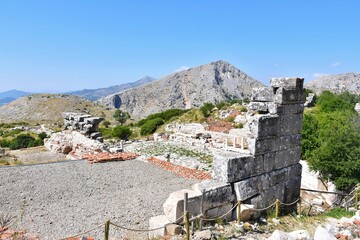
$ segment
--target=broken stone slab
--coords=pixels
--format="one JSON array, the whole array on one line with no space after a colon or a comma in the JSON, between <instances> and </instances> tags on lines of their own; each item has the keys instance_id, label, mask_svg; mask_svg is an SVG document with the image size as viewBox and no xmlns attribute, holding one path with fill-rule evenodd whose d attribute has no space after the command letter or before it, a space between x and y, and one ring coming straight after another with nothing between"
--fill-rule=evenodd
<instances>
[{"instance_id":1,"label":"broken stone slab","mask_svg":"<svg viewBox=\"0 0 360 240\"><path fill-rule=\"evenodd\" d=\"M288 233L278 230L275 230L272 234L268 239L269 240L295 240L295 238L293 238L293 236Z\"/></svg>"},{"instance_id":2,"label":"broken stone slab","mask_svg":"<svg viewBox=\"0 0 360 240\"><path fill-rule=\"evenodd\" d=\"M212 235L210 230L205 230L201 231L196 231L194 234L194 239L209 240L211 239Z\"/></svg>"},{"instance_id":3,"label":"broken stone slab","mask_svg":"<svg viewBox=\"0 0 360 240\"><path fill-rule=\"evenodd\" d=\"M293 231L288 234L290 235L296 240L311 240L310 234L305 230L295 230L297 231Z\"/></svg>"},{"instance_id":4,"label":"broken stone slab","mask_svg":"<svg viewBox=\"0 0 360 240\"><path fill-rule=\"evenodd\" d=\"M201 198L202 194L198 191L188 190L185 189L183 190L176 191L170 194L168 198L163 205L164 212L166 216L169 221L174 222L180 218L184 213L184 193L188 193L188 209L190 216L190 217L199 215L201 210Z\"/></svg>"},{"instance_id":5,"label":"broken stone slab","mask_svg":"<svg viewBox=\"0 0 360 240\"><path fill-rule=\"evenodd\" d=\"M183 233L183 229L182 226L175 224L170 224L165 227L166 236L167 235L173 236L177 235L181 235Z\"/></svg>"},{"instance_id":6,"label":"broken stone slab","mask_svg":"<svg viewBox=\"0 0 360 240\"><path fill-rule=\"evenodd\" d=\"M86 119L87 119L91 117L91 115L74 115L73 118L75 121L80 122L84 122L85 120Z\"/></svg>"},{"instance_id":7,"label":"broken stone slab","mask_svg":"<svg viewBox=\"0 0 360 240\"><path fill-rule=\"evenodd\" d=\"M304 78L272 78L271 77L270 82L271 87L275 88L279 88L282 87L286 89L295 89L302 90L303 88L303 86Z\"/></svg>"},{"instance_id":8,"label":"broken stone slab","mask_svg":"<svg viewBox=\"0 0 360 240\"><path fill-rule=\"evenodd\" d=\"M232 214L233 213L229 212L233 207L234 205L231 203L225 203L223 205L208 209L204 210L203 215L204 213L204 218L210 218L212 219L221 217L226 221L231 221L232 219ZM227 215L223 216L225 214ZM229 213L227 214L225 213Z\"/></svg>"},{"instance_id":9,"label":"broken stone slab","mask_svg":"<svg viewBox=\"0 0 360 240\"><path fill-rule=\"evenodd\" d=\"M162 237L166 234L166 230L165 225L170 223L169 219L164 215L158 215L160 216L151 217L149 220L149 229L153 229L162 227L163 226L165 227L154 231L149 231L148 235L150 239L158 237Z\"/></svg>"},{"instance_id":10,"label":"broken stone slab","mask_svg":"<svg viewBox=\"0 0 360 240\"><path fill-rule=\"evenodd\" d=\"M255 175L259 175L264 173L263 160L262 158L255 158L251 155L247 155L236 157L229 157L215 154L213 158L213 179L217 181L223 181L221 182L231 183L239 181L250 177Z\"/></svg>"},{"instance_id":11,"label":"broken stone slab","mask_svg":"<svg viewBox=\"0 0 360 240\"><path fill-rule=\"evenodd\" d=\"M284 105L293 104L302 104L303 102L303 92L302 90L294 89L287 89L280 87L276 92L275 96L274 97L274 102L278 104Z\"/></svg>"},{"instance_id":12,"label":"broken stone slab","mask_svg":"<svg viewBox=\"0 0 360 240\"><path fill-rule=\"evenodd\" d=\"M248 109L254 111L256 111L260 113L267 113L276 114L277 106L274 102L250 102L248 105Z\"/></svg>"},{"instance_id":13,"label":"broken stone slab","mask_svg":"<svg viewBox=\"0 0 360 240\"><path fill-rule=\"evenodd\" d=\"M335 237L327 230L323 227L322 226L318 226L314 234L314 240L336 240L336 237Z\"/></svg>"},{"instance_id":14,"label":"broken stone slab","mask_svg":"<svg viewBox=\"0 0 360 240\"><path fill-rule=\"evenodd\" d=\"M252 91L251 101L258 102L272 102L274 98L274 90L270 87L259 87L257 88L253 88Z\"/></svg>"}]
</instances>

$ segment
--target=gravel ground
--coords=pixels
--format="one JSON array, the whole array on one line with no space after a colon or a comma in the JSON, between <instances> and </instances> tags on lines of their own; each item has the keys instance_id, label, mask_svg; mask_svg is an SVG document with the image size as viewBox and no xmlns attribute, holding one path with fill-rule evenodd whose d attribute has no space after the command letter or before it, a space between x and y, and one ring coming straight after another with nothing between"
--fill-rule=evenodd
<instances>
[{"instance_id":1,"label":"gravel ground","mask_svg":"<svg viewBox=\"0 0 360 240\"><path fill-rule=\"evenodd\" d=\"M0 212L9 212L17 217L13 222L15 229L26 229L30 232L39 234L42 239L57 239L77 234L103 223L108 219L117 224L128 227L142 229L148 229L148 221L150 217L163 214L162 205L172 191L190 187L197 180L184 179L148 163L136 160L122 162L111 162L95 164L89 164L84 161L73 161L58 163L12 167L0 167ZM148 234L128 232L110 227L110 235L112 239L146 239ZM93 231L89 235L99 239L103 239L103 227L97 231Z\"/></svg>"}]
</instances>

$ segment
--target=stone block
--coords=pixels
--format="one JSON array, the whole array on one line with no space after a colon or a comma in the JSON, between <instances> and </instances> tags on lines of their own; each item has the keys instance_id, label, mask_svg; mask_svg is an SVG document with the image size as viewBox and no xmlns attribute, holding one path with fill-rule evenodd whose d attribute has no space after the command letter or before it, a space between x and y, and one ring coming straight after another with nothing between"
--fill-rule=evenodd
<instances>
[{"instance_id":1,"label":"stone block","mask_svg":"<svg viewBox=\"0 0 360 240\"><path fill-rule=\"evenodd\" d=\"M253 88L252 91L251 101L260 102L272 102L274 98L274 91L272 88L268 87L260 87L256 88Z\"/></svg>"},{"instance_id":2,"label":"stone block","mask_svg":"<svg viewBox=\"0 0 360 240\"><path fill-rule=\"evenodd\" d=\"M254 138L268 138L277 136L279 125L279 119L277 116L267 115L257 115L253 117L249 123L250 132Z\"/></svg>"},{"instance_id":3,"label":"stone block","mask_svg":"<svg viewBox=\"0 0 360 240\"><path fill-rule=\"evenodd\" d=\"M286 167L297 164L300 160L301 151L300 147L296 147L294 148L278 151L275 154L275 168L278 169Z\"/></svg>"},{"instance_id":4,"label":"stone block","mask_svg":"<svg viewBox=\"0 0 360 240\"><path fill-rule=\"evenodd\" d=\"M279 88L282 87L286 89L295 89L302 90L303 88L303 86L304 78L272 78L271 80L270 78L270 83L271 87L275 88Z\"/></svg>"},{"instance_id":5,"label":"stone block","mask_svg":"<svg viewBox=\"0 0 360 240\"><path fill-rule=\"evenodd\" d=\"M297 200L300 196L301 177L294 177L294 178L285 182L285 187L284 202L288 204L293 202ZM296 204L294 204L294 205L296 208Z\"/></svg>"},{"instance_id":6,"label":"stone block","mask_svg":"<svg viewBox=\"0 0 360 240\"><path fill-rule=\"evenodd\" d=\"M275 169L275 152L271 152L269 153L268 153L256 156L257 157L261 157L263 158L264 166L264 172L270 172Z\"/></svg>"},{"instance_id":7,"label":"stone block","mask_svg":"<svg viewBox=\"0 0 360 240\"><path fill-rule=\"evenodd\" d=\"M235 199L234 194L233 196L231 185L227 183L210 180L206 180L199 183L193 185L193 190L194 190L201 193L201 195L204 190L203 207L203 209L210 209L221 206L227 203L232 203Z\"/></svg>"},{"instance_id":8,"label":"stone block","mask_svg":"<svg viewBox=\"0 0 360 240\"><path fill-rule=\"evenodd\" d=\"M302 125L303 115L301 114L291 114L293 115L280 116L279 127L279 135L285 135L301 133L302 129Z\"/></svg>"},{"instance_id":9,"label":"stone block","mask_svg":"<svg viewBox=\"0 0 360 240\"><path fill-rule=\"evenodd\" d=\"M226 204L209 209L205 209L204 212L204 217L207 218L217 218L225 214L230 211L233 207L233 204L231 203L224 203ZM228 221L232 220L232 216L231 212L225 216L224 217L225 220Z\"/></svg>"},{"instance_id":10,"label":"stone block","mask_svg":"<svg viewBox=\"0 0 360 240\"><path fill-rule=\"evenodd\" d=\"M214 155L213 164L213 179L219 181L230 183L236 182L249 177L261 174L264 172L263 163L263 158L255 158L252 156L247 155L233 158L219 155Z\"/></svg>"},{"instance_id":11,"label":"stone block","mask_svg":"<svg viewBox=\"0 0 360 240\"><path fill-rule=\"evenodd\" d=\"M250 102L248 106L248 109L254 111L256 111L260 113L269 113L274 114L276 113L277 105L273 102Z\"/></svg>"},{"instance_id":12,"label":"stone block","mask_svg":"<svg viewBox=\"0 0 360 240\"><path fill-rule=\"evenodd\" d=\"M256 138L254 139L249 138L247 139L248 145L248 149L252 155L257 155L272 152L275 150L275 142L276 138L257 139Z\"/></svg>"},{"instance_id":13,"label":"stone block","mask_svg":"<svg viewBox=\"0 0 360 240\"><path fill-rule=\"evenodd\" d=\"M296 147L301 145L301 141L302 137L301 133L294 133L296 134L280 136L275 140L274 147L274 151L285 150Z\"/></svg>"},{"instance_id":14,"label":"stone block","mask_svg":"<svg viewBox=\"0 0 360 240\"><path fill-rule=\"evenodd\" d=\"M174 222L179 219L183 215L184 201L184 193L188 193L188 210L190 214L190 216L195 216L199 214L200 214L201 206L201 193L197 191L189 190L180 190L175 192L171 193L166 201L163 205L164 212L166 216L169 221Z\"/></svg>"},{"instance_id":15,"label":"stone block","mask_svg":"<svg viewBox=\"0 0 360 240\"><path fill-rule=\"evenodd\" d=\"M289 89L279 88L276 92L275 96L274 97L274 102L278 104L286 105L291 104L302 104L303 102L303 92L302 90L294 89Z\"/></svg>"},{"instance_id":16,"label":"stone block","mask_svg":"<svg viewBox=\"0 0 360 240\"><path fill-rule=\"evenodd\" d=\"M151 229L158 228L170 223L169 219L164 215L160 215L160 216L151 217L149 220L149 229ZM149 239L157 237L162 237L165 235L166 231L165 227L158 230L148 232Z\"/></svg>"},{"instance_id":17,"label":"stone block","mask_svg":"<svg viewBox=\"0 0 360 240\"><path fill-rule=\"evenodd\" d=\"M284 115L299 114L303 114L304 107L303 104L299 103L298 104L284 105L278 105L276 114L277 113L279 115Z\"/></svg>"},{"instance_id":18,"label":"stone block","mask_svg":"<svg viewBox=\"0 0 360 240\"><path fill-rule=\"evenodd\" d=\"M236 194L236 198L239 200L244 201L257 195L262 191L261 178L262 177L254 177L234 183L234 189Z\"/></svg>"},{"instance_id":19,"label":"stone block","mask_svg":"<svg viewBox=\"0 0 360 240\"><path fill-rule=\"evenodd\" d=\"M297 177L301 177L302 171L302 165L300 163L296 163L298 164L292 165L286 168L287 177L285 177L289 180L290 180Z\"/></svg>"}]
</instances>

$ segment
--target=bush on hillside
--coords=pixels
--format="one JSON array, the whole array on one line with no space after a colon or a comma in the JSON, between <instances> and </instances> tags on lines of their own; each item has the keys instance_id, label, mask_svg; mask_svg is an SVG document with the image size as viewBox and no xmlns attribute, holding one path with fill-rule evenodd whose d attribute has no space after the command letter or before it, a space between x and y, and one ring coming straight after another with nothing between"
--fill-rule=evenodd
<instances>
[{"instance_id":1,"label":"bush on hillside","mask_svg":"<svg viewBox=\"0 0 360 240\"><path fill-rule=\"evenodd\" d=\"M200 107L200 111L201 111L204 117L208 117L210 114L212 110L215 107L214 104L207 102L208 103L204 103L203 106Z\"/></svg>"},{"instance_id":2,"label":"bush on hillside","mask_svg":"<svg viewBox=\"0 0 360 240\"><path fill-rule=\"evenodd\" d=\"M146 121L147 122L143 124L140 130L140 134L144 136L147 135L154 133L157 129L157 128L163 124L164 124L164 120L161 118L157 118L153 119Z\"/></svg>"},{"instance_id":3,"label":"bush on hillside","mask_svg":"<svg viewBox=\"0 0 360 240\"><path fill-rule=\"evenodd\" d=\"M147 122L151 120L159 118L163 120L164 122L168 121L172 118L178 116L179 116L186 112L188 110L176 109L170 109L165 111L153 114L150 115L144 119L140 120L137 124L137 126L141 127L142 126Z\"/></svg>"},{"instance_id":4,"label":"bush on hillside","mask_svg":"<svg viewBox=\"0 0 360 240\"><path fill-rule=\"evenodd\" d=\"M117 126L113 128L111 132L111 136L114 137L125 140L128 140L129 138L132 134L132 132L130 128L126 126Z\"/></svg>"}]
</instances>

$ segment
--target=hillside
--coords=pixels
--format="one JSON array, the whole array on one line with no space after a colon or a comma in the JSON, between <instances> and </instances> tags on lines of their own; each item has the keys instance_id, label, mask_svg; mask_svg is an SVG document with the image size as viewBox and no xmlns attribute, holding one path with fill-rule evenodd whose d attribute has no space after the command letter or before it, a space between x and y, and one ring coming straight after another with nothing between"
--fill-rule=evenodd
<instances>
[{"instance_id":1,"label":"hillside","mask_svg":"<svg viewBox=\"0 0 360 240\"><path fill-rule=\"evenodd\" d=\"M5 105L0 106L0 123L9 122L15 122L42 123L50 123L63 122L62 112L78 112L87 113L96 116L107 116L111 120L112 112L92 102L76 96L55 94L32 94L34 95L25 96Z\"/></svg>"},{"instance_id":2,"label":"hillside","mask_svg":"<svg viewBox=\"0 0 360 240\"><path fill-rule=\"evenodd\" d=\"M118 108L128 112L133 116L142 117L171 108L188 109L201 106L204 102L216 102L238 98L242 99L250 97L252 88L264 85L225 61L218 61L179 72L171 74L151 83L135 88L131 89L100 99L99 102L107 106Z\"/></svg>"},{"instance_id":3,"label":"hillside","mask_svg":"<svg viewBox=\"0 0 360 240\"><path fill-rule=\"evenodd\" d=\"M120 85L111 86L106 88L90 89L86 89L77 91L69 92L68 94L79 96L93 101L103 97L123 91L132 88L143 85L144 84L149 83L155 80L154 78L147 76L145 77L140 79L134 82L122 84Z\"/></svg>"},{"instance_id":4,"label":"hillside","mask_svg":"<svg viewBox=\"0 0 360 240\"><path fill-rule=\"evenodd\" d=\"M322 76L311 81L305 84L305 88L310 89L317 93L318 94L325 90L329 90L335 93L340 93L346 91L357 94L360 94L360 73L356 73L350 72L352 73L348 73L333 75L328 75Z\"/></svg>"},{"instance_id":5,"label":"hillside","mask_svg":"<svg viewBox=\"0 0 360 240\"><path fill-rule=\"evenodd\" d=\"M0 105L6 104L17 99L18 98L31 94L32 93L17 90L13 89L14 90L11 90L3 92L0 93Z\"/></svg>"}]
</instances>

